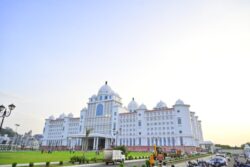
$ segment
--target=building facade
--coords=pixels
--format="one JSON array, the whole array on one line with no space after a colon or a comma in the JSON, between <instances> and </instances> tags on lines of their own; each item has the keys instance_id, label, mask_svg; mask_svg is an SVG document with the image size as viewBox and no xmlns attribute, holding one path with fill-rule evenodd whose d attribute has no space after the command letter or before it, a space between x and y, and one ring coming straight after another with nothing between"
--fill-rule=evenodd
<instances>
[{"instance_id":1,"label":"building facade","mask_svg":"<svg viewBox=\"0 0 250 167\"><path fill-rule=\"evenodd\" d=\"M194 148L199 146L199 143L203 141L201 122L195 114L195 113L189 110L190 106L186 104L181 100L177 100L175 104L171 107L167 107L166 103L159 101L153 109L148 109L144 104L138 105L134 98L133 98L126 108L122 106L121 97L115 92L114 92L106 82L98 91L97 95L92 95L87 103L88 107L81 110L80 114L80 118L74 118L72 114L66 115L62 114L56 119L52 116L45 120L44 135L42 146L45 147L51 147L73 149L81 149L88 139L88 150L94 150L108 148L119 145L125 145L131 150L139 150L143 151L150 150L154 144L166 149L177 148ZM86 131L90 131L90 134L86 136Z\"/></svg>"}]
</instances>

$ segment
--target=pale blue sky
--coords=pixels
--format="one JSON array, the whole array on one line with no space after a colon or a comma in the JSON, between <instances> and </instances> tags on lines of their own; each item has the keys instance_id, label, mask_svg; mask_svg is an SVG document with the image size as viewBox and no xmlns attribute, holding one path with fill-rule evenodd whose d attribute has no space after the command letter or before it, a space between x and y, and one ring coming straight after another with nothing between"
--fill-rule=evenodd
<instances>
[{"instance_id":1,"label":"pale blue sky","mask_svg":"<svg viewBox=\"0 0 250 167\"><path fill-rule=\"evenodd\" d=\"M57 116L61 113L72 113L79 117L79 112L92 94L96 94L105 81L123 98L123 104L126 105L133 96L140 103L146 104L148 108L153 108L159 100L164 100L170 108L178 98L191 105L191 110L195 111L202 121L205 139L224 144L238 145L250 140L250 111L249 107L250 91L249 73L250 69L250 1L244 1L131 1L42 1L17 1L1 0L0 5L0 58L1 62L0 71L1 78L0 91L0 103L7 105L13 102L17 107L12 115L4 121L4 126L14 127L15 122L21 124L19 131L23 133L31 129L36 133L42 133L45 118L53 114Z\"/></svg>"}]
</instances>

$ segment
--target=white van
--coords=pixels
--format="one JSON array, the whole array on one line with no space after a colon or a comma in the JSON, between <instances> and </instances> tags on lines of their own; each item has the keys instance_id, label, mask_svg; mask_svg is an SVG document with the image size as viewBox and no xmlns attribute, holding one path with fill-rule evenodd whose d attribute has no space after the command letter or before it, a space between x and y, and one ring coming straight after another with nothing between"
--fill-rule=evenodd
<instances>
[{"instance_id":1,"label":"white van","mask_svg":"<svg viewBox=\"0 0 250 167\"><path fill-rule=\"evenodd\" d=\"M104 150L104 161L106 164L107 166L110 162L111 163L115 164L115 162L119 162L121 163L125 160L125 156L121 150Z\"/></svg>"}]
</instances>

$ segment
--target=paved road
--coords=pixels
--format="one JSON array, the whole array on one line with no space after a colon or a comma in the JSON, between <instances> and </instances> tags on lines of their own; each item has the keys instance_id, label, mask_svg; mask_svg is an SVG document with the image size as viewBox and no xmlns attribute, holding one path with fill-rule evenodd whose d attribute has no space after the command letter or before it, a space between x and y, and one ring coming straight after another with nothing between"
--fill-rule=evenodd
<instances>
[{"instance_id":1,"label":"paved road","mask_svg":"<svg viewBox=\"0 0 250 167\"><path fill-rule=\"evenodd\" d=\"M133 166L141 167L144 163L145 165L145 160L133 160L131 161L125 161L125 165L123 166L128 167L135 167ZM110 167L119 167L120 164L118 163L114 165L111 164L109 165L108 166L103 163L100 163L96 164L91 164L81 165L77 165L77 167L105 167L103 166ZM185 167L187 166L187 162L183 162L175 164L175 167ZM211 158L211 156L207 157L201 158L198 160L207 160ZM169 166L171 165L166 165ZM74 167L76 167L75 165Z\"/></svg>"},{"instance_id":2,"label":"paved road","mask_svg":"<svg viewBox=\"0 0 250 167\"><path fill-rule=\"evenodd\" d=\"M127 167L131 167L135 166L140 167L144 164L145 164L145 160L133 160L131 161L125 161L125 165L123 166ZM119 163L115 165L110 164L110 165L107 166L103 163L98 163L100 164L96 164L82 165L78 165L78 167L105 167L103 166L110 167L119 167ZM187 167L187 161L185 162L183 162L175 164L175 167ZM231 160L228 162L228 166L226 167L233 167L234 163L234 159L232 157ZM212 158L213 157L215 156L207 156L209 157L199 158L199 160L208 160ZM238 159L242 162L245 162L245 159L242 158ZM170 167L170 164L166 165L169 167Z\"/></svg>"},{"instance_id":3,"label":"paved road","mask_svg":"<svg viewBox=\"0 0 250 167\"><path fill-rule=\"evenodd\" d=\"M119 163L118 163L115 165L109 164L111 165L106 166L105 163L97 163L95 164L83 164L79 165L69 166L67 167L119 167ZM145 160L132 160L130 161L125 161L125 167L131 167L135 166L140 167L144 164L145 164ZM187 165L187 161L185 162L175 164L175 167L186 167ZM232 157L231 160L229 162L227 167L233 167L234 163L234 159ZM199 158L199 160L208 160L212 158L212 156L207 156L209 157ZM243 158L239 158L239 161L245 163L246 160ZM0 165L0 167L11 167L11 165ZM28 164L18 164L18 166L28 166ZM36 165L44 165L44 163L36 163ZM170 167L170 164L166 165L169 167ZM57 163L59 162L54 162ZM52 162L51 164L53 164Z\"/></svg>"}]
</instances>

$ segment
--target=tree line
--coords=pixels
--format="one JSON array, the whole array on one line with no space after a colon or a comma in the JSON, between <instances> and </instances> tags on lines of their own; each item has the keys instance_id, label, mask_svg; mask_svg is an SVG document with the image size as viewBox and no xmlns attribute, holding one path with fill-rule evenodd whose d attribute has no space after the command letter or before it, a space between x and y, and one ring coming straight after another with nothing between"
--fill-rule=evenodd
<instances>
[{"instance_id":1,"label":"tree line","mask_svg":"<svg viewBox=\"0 0 250 167\"><path fill-rule=\"evenodd\" d=\"M13 129L7 127L2 129L1 128L0 135L3 136L6 134L9 136L7 137L14 137L16 134L17 133L13 131Z\"/></svg>"},{"instance_id":2,"label":"tree line","mask_svg":"<svg viewBox=\"0 0 250 167\"><path fill-rule=\"evenodd\" d=\"M215 144L216 147L219 147L223 149L243 149L245 145L246 144L250 145L250 142L246 142L248 143L245 143L240 146L234 146L219 144Z\"/></svg>"}]
</instances>

